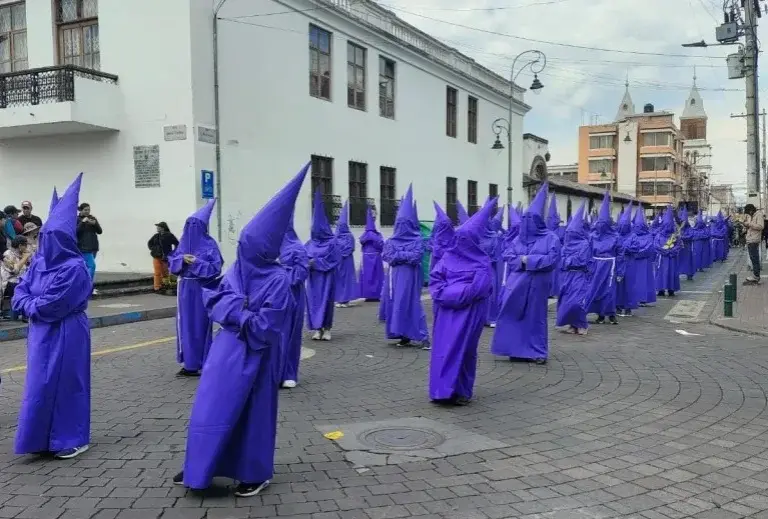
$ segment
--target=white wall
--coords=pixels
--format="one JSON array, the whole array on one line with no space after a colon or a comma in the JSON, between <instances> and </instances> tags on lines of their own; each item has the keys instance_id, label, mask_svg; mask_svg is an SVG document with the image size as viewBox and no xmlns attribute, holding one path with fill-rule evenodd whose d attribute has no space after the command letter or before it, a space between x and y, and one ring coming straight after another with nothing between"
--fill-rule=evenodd
<instances>
[{"instance_id":1,"label":"white wall","mask_svg":"<svg viewBox=\"0 0 768 519\"><path fill-rule=\"evenodd\" d=\"M234 222L237 229L314 154L334 157L334 192L345 200L348 195L348 160L368 163L368 196L379 200L379 166L397 168L397 193L400 197L412 181L421 219L433 220L432 200L445 204L445 176L457 177L459 198L466 205L468 179L478 181L478 198L481 203L488 194L488 183L496 183L503 198L507 185L507 154L490 150L495 138L490 126L493 120L508 115L504 98L439 67L432 62L321 8L301 13L238 20L277 27L267 28L229 21L220 22L221 77L222 203L225 219ZM332 32L332 103L309 96L309 22ZM347 107L346 43L348 39L367 48L367 112ZM378 116L378 60L380 54L396 61L395 121ZM222 10L222 18L234 18L267 12L283 12L290 9L284 3L229 0ZM514 194L521 197L522 143L522 116L516 116L513 122ZM445 136L446 85L459 89L457 139ZM298 202L295 219L297 232L304 241L308 238L310 219L310 184L308 180ZM467 143L467 93L479 98L478 143ZM224 244L225 256L231 257L235 239ZM311 4L298 2L290 4L304 10Z\"/></svg>"},{"instance_id":2,"label":"white wall","mask_svg":"<svg viewBox=\"0 0 768 519\"><path fill-rule=\"evenodd\" d=\"M629 119L619 123L617 136L618 144L617 191L637 197L638 148L640 137L638 130L638 121L633 119ZM624 140L628 134L630 137L630 141Z\"/></svg>"},{"instance_id":3,"label":"white wall","mask_svg":"<svg viewBox=\"0 0 768 519\"><path fill-rule=\"evenodd\" d=\"M549 151L548 145L531 138L523 138L523 157L524 163L523 170L523 174L530 174L533 161L536 156L541 156L543 159Z\"/></svg>"}]
</instances>

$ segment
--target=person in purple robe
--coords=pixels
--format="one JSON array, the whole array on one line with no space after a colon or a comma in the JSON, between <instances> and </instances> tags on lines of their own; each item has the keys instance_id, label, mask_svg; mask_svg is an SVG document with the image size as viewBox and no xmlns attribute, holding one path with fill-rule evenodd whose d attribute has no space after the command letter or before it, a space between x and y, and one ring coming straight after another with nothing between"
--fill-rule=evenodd
<instances>
[{"instance_id":1,"label":"person in purple robe","mask_svg":"<svg viewBox=\"0 0 768 519\"><path fill-rule=\"evenodd\" d=\"M367 301L380 301L384 280L384 271L382 255L384 240L380 232L377 230L372 208L369 204L366 208L366 225L365 232L360 236L359 241L361 245L362 255L359 281L360 291L360 296Z\"/></svg>"},{"instance_id":2,"label":"person in purple robe","mask_svg":"<svg viewBox=\"0 0 768 519\"><path fill-rule=\"evenodd\" d=\"M307 281L307 324L309 329L313 331L312 340L331 341L331 329L333 325L336 275L336 270L341 261L341 250L328 222L321 194L317 190L314 194L312 223L310 239L305 245L309 258L309 275Z\"/></svg>"},{"instance_id":3,"label":"person in purple robe","mask_svg":"<svg viewBox=\"0 0 768 519\"><path fill-rule=\"evenodd\" d=\"M445 250L452 246L455 236L455 231L452 221L439 205L438 203L433 201L436 214L431 233L428 248L431 253L430 262L430 273L439 262Z\"/></svg>"},{"instance_id":4,"label":"person in purple robe","mask_svg":"<svg viewBox=\"0 0 768 519\"><path fill-rule=\"evenodd\" d=\"M711 256L711 231L704 218L704 214L700 212L697 218L695 226L696 234L696 240L699 241L698 246L695 243L695 247L697 248L700 255L700 266L699 270L709 269L712 265Z\"/></svg>"},{"instance_id":5,"label":"person in purple robe","mask_svg":"<svg viewBox=\"0 0 768 519\"><path fill-rule=\"evenodd\" d=\"M712 253L712 262L724 262L727 258L726 237L727 239L727 228L721 210L712 222L711 229Z\"/></svg>"},{"instance_id":6,"label":"person in purple robe","mask_svg":"<svg viewBox=\"0 0 768 519\"><path fill-rule=\"evenodd\" d=\"M389 266L388 275L389 303L386 308L385 332L388 339L397 339L400 346L407 346L414 342L421 343L424 347L428 346L428 332L426 328L426 318L421 300L422 268L422 259L425 251L425 247L414 212L412 187L410 186L399 207L392 236L384 244L383 259Z\"/></svg>"},{"instance_id":7,"label":"person in purple robe","mask_svg":"<svg viewBox=\"0 0 768 519\"><path fill-rule=\"evenodd\" d=\"M176 376L189 377L199 376L212 342L212 324L205 309L202 297L203 289L215 287L223 267L223 259L216 241L209 234L209 222L216 200L214 199L188 217L185 223L179 245L168 258L169 271L177 277L177 315L176 319L177 339L177 362L183 366Z\"/></svg>"},{"instance_id":8,"label":"person in purple robe","mask_svg":"<svg viewBox=\"0 0 768 519\"><path fill-rule=\"evenodd\" d=\"M464 223L469 220L470 216L461 202L457 200L456 205L458 224L460 225Z\"/></svg>"},{"instance_id":9,"label":"person in purple robe","mask_svg":"<svg viewBox=\"0 0 768 519\"><path fill-rule=\"evenodd\" d=\"M507 262L503 258L503 252L510 248L513 242L519 234L521 222L520 212L511 205L507 207L508 227L501 239L501 244L500 244L502 256L502 278L501 287L499 291L499 312L501 309L501 304L504 291L504 287L506 284L509 270Z\"/></svg>"},{"instance_id":10,"label":"person in purple robe","mask_svg":"<svg viewBox=\"0 0 768 519\"><path fill-rule=\"evenodd\" d=\"M479 340L487 318L489 302L492 295L494 272L492 266L492 259L483 248L482 243L490 224L490 218L497 199L487 201L483 208L456 229L454 239L430 274L429 288L434 304L433 345L430 362L429 383L429 396L432 401L457 405L466 405L472 398L478 357L477 353Z\"/></svg>"},{"instance_id":11,"label":"person in purple robe","mask_svg":"<svg viewBox=\"0 0 768 519\"><path fill-rule=\"evenodd\" d=\"M642 205L635 212L632 230L635 236L637 249L628 260L628 269L632 267L637 276L629 279L633 287L634 296L642 307L656 302L655 277L655 261L656 253L654 243L654 236L649 230Z\"/></svg>"},{"instance_id":12,"label":"person in purple robe","mask_svg":"<svg viewBox=\"0 0 768 519\"><path fill-rule=\"evenodd\" d=\"M284 343L284 367L282 373L282 387L290 389L296 387L298 380L303 328L306 306L306 292L305 285L309 271L309 258L305 248L295 232L292 213L280 250L279 262L285 269L289 276L292 295L295 302L295 307L290 317L290 333Z\"/></svg>"},{"instance_id":13,"label":"person in purple robe","mask_svg":"<svg viewBox=\"0 0 768 519\"><path fill-rule=\"evenodd\" d=\"M682 246L678 231L675 224L674 215L672 208L668 207L663 216L662 222L656 235L654 241L655 248L658 255L656 273L656 289L659 296L665 296L674 297L675 293L680 290L680 286L679 271L677 265L680 250Z\"/></svg>"},{"instance_id":14,"label":"person in purple robe","mask_svg":"<svg viewBox=\"0 0 768 519\"><path fill-rule=\"evenodd\" d=\"M696 272L696 268L694 256L694 231L691 227L688 218L687 208L685 206L680 209L678 215L681 225L680 234L680 238L682 242L682 246L680 250L679 259L679 273L686 276L689 281L692 281Z\"/></svg>"},{"instance_id":15,"label":"person in purple robe","mask_svg":"<svg viewBox=\"0 0 768 519\"><path fill-rule=\"evenodd\" d=\"M27 370L15 441L15 454L52 454L59 459L71 459L88 450L90 438L90 400L91 384L90 371L91 339L88 321L85 311L92 291L92 280L77 245L77 210L82 177L82 172L54 207L40 232L37 257L17 286L12 301L12 309L29 319L27 343Z\"/></svg>"},{"instance_id":16,"label":"person in purple robe","mask_svg":"<svg viewBox=\"0 0 768 519\"><path fill-rule=\"evenodd\" d=\"M591 283L590 279L594 261L590 235L583 226L583 216L586 202L582 203L565 230L563 247L561 252L559 266L561 270L560 278L561 282L558 297L556 327L567 327L567 331L581 335L586 335L588 330L587 313Z\"/></svg>"},{"instance_id":17,"label":"person in purple robe","mask_svg":"<svg viewBox=\"0 0 768 519\"><path fill-rule=\"evenodd\" d=\"M502 258L502 245L500 231L502 226L503 206L496 211L496 215L489 219L485 231L481 237L480 245L481 249L485 251L491 262L491 268L493 273L492 282L493 289L489 300L487 317L485 325L495 329L499 311L499 305L501 297L502 281L504 269L504 262Z\"/></svg>"},{"instance_id":18,"label":"person in purple robe","mask_svg":"<svg viewBox=\"0 0 768 519\"><path fill-rule=\"evenodd\" d=\"M357 283L356 272L354 260L355 242L354 236L350 230L348 223L348 217L349 213L348 202L345 202L336 225L336 237L337 245L341 258L336 270L335 293L336 308L345 308L349 306L350 301L357 299L359 296L359 287Z\"/></svg>"},{"instance_id":19,"label":"person in purple robe","mask_svg":"<svg viewBox=\"0 0 768 519\"><path fill-rule=\"evenodd\" d=\"M632 229L632 200L627 209L622 212L617 222L617 232L623 252L624 262L624 269L623 276L616 282L616 299L617 315L627 317L632 316L632 311L640 307L640 296L635 289L638 277L645 277L645 270L639 270L635 259L641 249L643 244Z\"/></svg>"},{"instance_id":20,"label":"person in purple robe","mask_svg":"<svg viewBox=\"0 0 768 519\"><path fill-rule=\"evenodd\" d=\"M607 316L611 324L617 325L616 308L617 282L623 279L625 266L623 247L617 233L611 230L610 193L606 191L601 205L597 219L593 226L592 233L592 243L595 262L590 295L589 313L597 314L597 324L604 324Z\"/></svg>"},{"instance_id":21,"label":"person in purple robe","mask_svg":"<svg viewBox=\"0 0 768 519\"><path fill-rule=\"evenodd\" d=\"M548 358L548 298L551 281L551 272L557 263L560 255L560 243L558 237L546 228L544 212L548 194L548 184L544 183L521 219L518 236L503 250L503 258L507 265L507 275L502 297L500 312L491 344L491 351L494 355L507 356L513 361L524 360L545 364Z\"/></svg>"},{"instance_id":22,"label":"person in purple robe","mask_svg":"<svg viewBox=\"0 0 768 519\"><path fill-rule=\"evenodd\" d=\"M211 318L221 326L209 354L194 401L189 422L183 471L174 476L173 483L197 490L207 489L215 477L230 478L238 482L234 495L240 497L254 497L267 486L273 476L277 429L278 399L286 343L292 331L296 303L291 286L291 276L279 262L282 244L303 182L309 167L305 167L264 206L242 230L238 240L236 260L215 290L205 290L204 299Z\"/></svg>"},{"instance_id":23,"label":"person in purple robe","mask_svg":"<svg viewBox=\"0 0 768 519\"><path fill-rule=\"evenodd\" d=\"M548 208L548 215L546 220L547 228L560 238L562 246L564 231L564 229L561 225L561 219L558 211L557 204L556 194L553 193ZM552 272L552 282L549 294L550 298L555 298L559 292L559 283L558 281L560 269L557 264Z\"/></svg>"}]
</instances>

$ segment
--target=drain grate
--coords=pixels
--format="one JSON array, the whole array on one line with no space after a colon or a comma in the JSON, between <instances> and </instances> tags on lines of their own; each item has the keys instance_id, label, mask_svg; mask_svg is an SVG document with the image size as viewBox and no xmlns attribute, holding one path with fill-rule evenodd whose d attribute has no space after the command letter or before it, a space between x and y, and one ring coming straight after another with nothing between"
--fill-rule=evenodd
<instances>
[{"instance_id":1,"label":"drain grate","mask_svg":"<svg viewBox=\"0 0 768 519\"><path fill-rule=\"evenodd\" d=\"M358 436L359 441L372 449L382 450L410 451L415 450L430 449L438 446L445 442L445 438L434 430L406 427L383 427L361 432Z\"/></svg>"}]
</instances>

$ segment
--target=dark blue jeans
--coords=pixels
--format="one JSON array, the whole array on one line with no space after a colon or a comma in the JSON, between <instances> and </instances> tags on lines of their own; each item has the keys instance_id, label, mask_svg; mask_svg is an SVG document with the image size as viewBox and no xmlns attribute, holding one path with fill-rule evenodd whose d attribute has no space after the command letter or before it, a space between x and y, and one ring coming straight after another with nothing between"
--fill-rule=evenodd
<instances>
[{"instance_id":1,"label":"dark blue jeans","mask_svg":"<svg viewBox=\"0 0 768 519\"><path fill-rule=\"evenodd\" d=\"M752 265L753 276L759 281L760 280L761 270L760 256L759 251L760 243L748 243L747 246L748 252Z\"/></svg>"}]
</instances>

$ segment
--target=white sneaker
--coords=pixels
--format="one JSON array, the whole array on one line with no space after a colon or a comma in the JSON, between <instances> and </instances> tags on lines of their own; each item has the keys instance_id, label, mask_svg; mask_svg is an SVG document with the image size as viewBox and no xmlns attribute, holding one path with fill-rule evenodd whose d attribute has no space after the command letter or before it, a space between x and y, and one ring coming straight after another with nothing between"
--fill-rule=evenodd
<instances>
[{"instance_id":1,"label":"white sneaker","mask_svg":"<svg viewBox=\"0 0 768 519\"><path fill-rule=\"evenodd\" d=\"M84 453L89 450L89 445L86 445L74 448L66 449L55 454L55 459L71 459L76 457Z\"/></svg>"},{"instance_id":2,"label":"white sneaker","mask_svg":"<svg viewBox=\"0 0 768 519\"><path fill-rule=\"evenodd\" d=\"M490 323L489 327L492 328L496 328L497 324L495 322L491 322L493 323Z\"/></svg>"},{"instance_id":3,"label":"white sneaker","mask_svg":"<svg viewBox=\"0 0 768 519\"><path fill-rule=\"evenodd\" d=\"M100 292L96 289L93 289L92 294L93 295L98 295L99 293Z\"/></svg>"},{"instance_id":4,"label":"white sneaker","mask_svg":"<svg viewBox=\"0 0 768 519\"><path fill-rule=\"evenodd\" d=\"M331 341L331 335L330 331L327 331L327 330L322 333L321 340L326 341Z\"/></svg>"},{"instance_id":5,"label":"white sneaker","mask_svg":"<svg viewBox=\"0 0 768 519\"><path fill-rule=\"evenodd\" d=\"M318 341L321 340L322 336L321 331L318 330L314 332L312 336L312 340Z\"/></svg>"},{"instance_id":6,"label":"white sneaker","mask_svg":"<svg viewBox=\"0 0 768 519\"><path fill-rule=\"evenodd\" d=\"M293 380L287 380L282 383L282 387L290 389L290 388L294 388L297 386L297 382Z\"/></svg>"}]
</instances>

